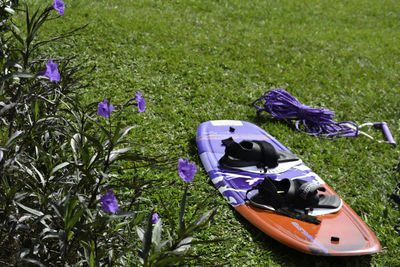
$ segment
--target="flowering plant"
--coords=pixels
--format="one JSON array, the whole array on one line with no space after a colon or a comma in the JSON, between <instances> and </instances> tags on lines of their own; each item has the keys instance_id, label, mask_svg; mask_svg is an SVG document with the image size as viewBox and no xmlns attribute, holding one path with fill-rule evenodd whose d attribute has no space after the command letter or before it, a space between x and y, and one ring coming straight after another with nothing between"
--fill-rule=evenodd
<instances>
[{"instance_id":1,"label":"flowering plant","mask_svg":"<svg viewBox=\"0 0 400 267\"><path fill-rule=\"evenodd\" d=\"M16 8L18 1L1 1L0 14L7 14L0 23L0 28L4 33L0 38L1 54L4 58L0 67L0 245L0 260L11 265L65 266L76 265L94 266L103 265L135 265L139 262L131 255L139 255L143 264L162 263L172 259L176 262L182 261L185 257L175 257L177 252L186 253L191 245L194 233L211 220L214 213L206 212L187 226L184 218L188 186L184 191L179 214L179 231L162 242L162 228L173 227L169 232L174 233L173 222L147 207L155 205L149 200L142 198L150 184L158 181L149 181L138 175L138 167L127 167L132 162L142 165L154 166L160 163L160 157L143 156L138 144L133 142L130 133L135 127L126 125L118 119L118 114L133 104L137 107L137 114L144 112L146 108L145 100L140 91L125 105L116 105L115 111L110 99L86 105L76 92L87 86L81 78L87 76L87 69L74 65L69 57L43 55L47 50L38 48L74 34L75 29L45 41L38 40L38 33L42 25L62 17L65 11L65 6L62 0L54 0L53 4L42 10L31 13L27 3L23 2L21 8ZM186 160L181 163L180 171L187 182L193 180L194 173L193 166ZM26 29L20 30L10 17L15 12L23 12L26 18L19 23ZM140 251L136 250L139 242L143 245ZM163 204L162 213L169 209ZM131 232L136 228L138 235Z\"/></svg>"},{"instance_id":2,"label":"flowering plant","mask_svg":"<svg viewBox=\"0 0 400 267\"><path fill-rule=\"evenodd\" d=\"M161 200L161 205L165 213L170 215L165 218L167 222L171 227L168 232L169 239L162 241L162 231L163 229L160 217L157 213L153 213L148 216L146 228L144 229L136 225L137 234L142 242L142 247L139 254L141 262L144 266L153 266L151 265L161 266L173 262L179 262L182 257L188 259L194 257L191 253L191 247L197 243L194 239L194 234L200 229L207 225L215 216L217 210L207 210L210 205L209 201L207 200L197 205L197 214L195 211L187 223L186 209L188 194L189 182L193 181L196 170L196 163L190 163L186 160L178 159L178 175L186 182L186 186L180 202L178 221L178 226L172 219L168 206ZM224 239L206 240L205 243L219 242ZM184 172L184 177L181 176ZM212 197L208 199L214 199Z\"/></svg>"}]
</instances>

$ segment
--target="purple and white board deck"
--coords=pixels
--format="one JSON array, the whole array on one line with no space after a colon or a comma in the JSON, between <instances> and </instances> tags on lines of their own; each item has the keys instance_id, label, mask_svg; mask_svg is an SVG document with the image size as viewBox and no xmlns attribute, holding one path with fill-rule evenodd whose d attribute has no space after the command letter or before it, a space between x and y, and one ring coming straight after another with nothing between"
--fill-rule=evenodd
<instances>
[{"instance_id":1,"label":"purple and white board deck","mask_svg":"<svg viewBox=\"0 0 400 267\"><path fill-rule=\"evenodd\" d=\"M279 164L275 169L268 169L266 173L256 167L238 170L220 168L218 161L225 153L225 148L221 141L231 137L238 143L244 140L257 140L266 141L273 145L277 150L290 151L272 136L259 127L249 122L232 120L216 120L201 123L197 129L196 140L200 157L203 165L214 185L232 206L243 216L255 226L268 235L288 246L305 253L317 255L343 256L373 254L381 251L381 246L375 235L350 207L341 199L341 206L337 209L314 209L308 214L317 216L321 223L317 225L301 221L278 214L271 210L254 207L246 202L246 192L259 183L267 176L273 179L281 180L285 178L290 179L299 179L317 183L327 190L323 193L337 195L321 178L300 160ZM255 193L256 190L252 190L247 197L251 197L251 192Z\"/></svg>"},{"instance_id":2,"label":"purple and white board deck","mask_svg":"<svg viewBox=\"0 0 400 267\"><path fill-rule=\"evenodd\" d=\"M300 179L308 181L313 181L319 184L324 184L323 180L300 160L299 161L284 163L273 169L269 169L267 173L253 169L252 171L229 170L220 168L218 162L225 152L225 146L222 145L222 140L231 137L237 142L244 140L263 140L269 142L278 150L290 151L273 137L257 126L251 123L243 121L221 120L204 122L198 127L196 140L201 160L211 180L232 206L243 205L244 203L246 191L259 183L268 175L270 178L280 180L284 178L293 179Z\"/></svg>"}]
</instances>

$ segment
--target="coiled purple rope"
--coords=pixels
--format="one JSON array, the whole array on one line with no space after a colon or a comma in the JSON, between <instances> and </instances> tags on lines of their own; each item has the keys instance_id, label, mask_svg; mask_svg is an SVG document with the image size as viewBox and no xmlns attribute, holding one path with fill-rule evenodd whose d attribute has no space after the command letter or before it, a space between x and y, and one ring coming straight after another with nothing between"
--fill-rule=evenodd
<instances>
[{"instance_id":1,"label":"coiled purple rope","mask_svg":"<svg viewBox=\"0 0 400 267\"><path fill-rule=\"evenodd\" d=\"M334 112L324 108L312 108L301 103L284 89L276 89L267 91L259 98L253 102L253 106L257 108L257 115L260 117L264 117L261 113L266 112L270 113L273 117L291 120L296 120L295 126L298 131L306 134L329 138L338 137L355 137L359 135L358 126L353 122L349 121L337 122L332 119L332 116L335 116ZM350 124L354 126L355 130L345 125Z\"/></svg>"}]
</instances>

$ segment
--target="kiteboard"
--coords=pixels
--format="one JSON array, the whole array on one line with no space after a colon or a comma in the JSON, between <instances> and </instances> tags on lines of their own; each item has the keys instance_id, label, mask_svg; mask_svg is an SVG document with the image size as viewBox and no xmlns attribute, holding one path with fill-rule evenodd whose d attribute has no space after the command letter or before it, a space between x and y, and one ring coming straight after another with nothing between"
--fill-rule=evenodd
<instances>
[{"instance_id":1,"label":"kiteboard","mask_svg":"<svg viewBox=\"0 0 400 267\"><path fill-rule=\"evenodd\" d=\"M233 120L215 120L201 123L197 129L196 142L202 163L212 182L233 208L256 227L272 238L296 250L309 254L331 256L348 256L373 254L381 251L381 246L376 236L355 212L315 173L299 158L293 154L284 146L272 136L259 127L249 122ZM336 206L328 209L320 208L314 208L297 212L307 214L302 216L317 218L318 223L312 223L296 217L284 215L268 205L258 205L250 200L261 193L254 189L266 179L276 185L284 181L293 184L295 181L318 187L318 195L324 195L335 199ZM227 147L230 143L241 144L247 140L254 142L266 142L278 152L273 155L290 155L294 155L293 159L278 161L278 165L271 168L263 166L236 166L230 167L223 163L226 156ZM305 186L306 190L311 186Z\"/></svg>"}]
</instances>

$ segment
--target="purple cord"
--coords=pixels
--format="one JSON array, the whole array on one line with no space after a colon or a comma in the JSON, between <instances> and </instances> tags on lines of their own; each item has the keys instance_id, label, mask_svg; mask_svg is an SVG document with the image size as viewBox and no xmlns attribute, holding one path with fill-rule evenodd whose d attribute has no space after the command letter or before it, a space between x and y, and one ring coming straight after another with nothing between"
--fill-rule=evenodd
<instances>
[{"instance_id":1,"label":"purple cord","mask_svg":"<svg viewBox=\"0 0 400 267\"><path fill-rule=\"evenodd\" d=\"M312 108L300 103L298 100L283 89L268 90L259 98L253 102L253 106L257 108L257 114L259 117L263 117L261 113L264 112L268 112L274 117L283 119L296 120L295 126L298 131L306 134L329 138L338 137L355 137L359 135L358 126L353 122L349 121L337 122L332 119L332 116L335 116L334 112L324 108ZM355 130L345 125L346 124L352 124L357 129Z\"/></svg>"}]
</instances>

